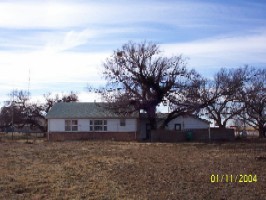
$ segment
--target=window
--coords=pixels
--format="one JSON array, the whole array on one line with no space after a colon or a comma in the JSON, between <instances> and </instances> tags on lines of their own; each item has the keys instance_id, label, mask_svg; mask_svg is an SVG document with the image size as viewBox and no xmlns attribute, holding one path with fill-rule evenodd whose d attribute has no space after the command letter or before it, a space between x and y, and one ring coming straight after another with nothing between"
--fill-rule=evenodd
<instances>
[{"instance_id":1,"label":"window","mask_svg":"<svg viewBox=\"0 0 266 200\"><path fill-rule=\"evenodd\" d=\"M180 131L181 131L181 124L175 124L175 130Z\"/></svg>"},{"instance_id":2,"label":"window","mask_svg":"<svg viewBox=\"0 0 266 200\"><path fill-rule=\"evenodd\" d=\"M90 131L107 131L107 120L90 120Z\"/></svg>"},{"instance_id":3,"label":"window","mask_svg":"<svg viewBox=\"0 0 266 200\"><path fill-rule=\"evenodd\" d=\"M124 119L120 119L120 126L126 126L126 120Z\"/></svg>"},{"instance_id":4,"label":"window","mask_svg":"<svg viewBox=\"0 0 266 200\"><path fill-rule=\"evenodd\" d=\"M65 131L78 131L78 120L65 120Z\"/></svg>"}]
</instances>

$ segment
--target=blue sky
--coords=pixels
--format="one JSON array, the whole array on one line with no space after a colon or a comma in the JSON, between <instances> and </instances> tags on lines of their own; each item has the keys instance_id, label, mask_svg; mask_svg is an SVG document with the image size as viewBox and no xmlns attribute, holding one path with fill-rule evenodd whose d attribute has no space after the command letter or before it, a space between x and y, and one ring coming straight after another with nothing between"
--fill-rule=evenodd
<instances>
[{"instance_id":1,"label":"blue sky","mask_svg":"<svg viewBox=\"0 0 266 200\"><path fill-rule=\"evenodd\" d=\"M226 0L222 1L200 0L180 1L182 0L151 1L139 0L131 1L113 0L87 1L83 0L73 1L69 0L47 1L1 0L0 5L0 102L9 98L5 95L13 89L27 89L30 69L30 91L34 100L42 98L42 94L49 92L68 92L72 90L79 92L82 101L91 101L96 98L94 94L87 94L86 84L95 85L103 84L101 73L102 63L113 51L130 40L137 42L145 40L152 41L159 43L164 55L169 56L182 54L187 60L189 68L193 68L206 77L210 77L222 67L238 67L247 64L257 67L266 67L266 1Z\"/></svg>"}]
</instances>

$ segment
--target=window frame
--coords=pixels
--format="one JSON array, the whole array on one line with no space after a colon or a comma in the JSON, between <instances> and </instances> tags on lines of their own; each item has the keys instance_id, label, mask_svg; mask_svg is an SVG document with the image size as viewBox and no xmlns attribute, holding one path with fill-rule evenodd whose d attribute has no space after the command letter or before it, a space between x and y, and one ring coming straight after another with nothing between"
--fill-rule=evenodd
<instances>
[{"instance_id":1,"label":"window frame","mask_svg":"<svg viewBox=\"0 0 266 200\"><path fill-rule=\"evenodd\" d=\"M89 131L92 132L107 132L107 119L90 119L89 122L89 128L90 126Z\"/></svg>"},{"instance_id":2,"label":"window frame","mask_svg":"<svg viewBox=\"0 0 266 200\"><path fill-rule=\"evenodd\" d=\"M78 119L65 119L65 132L78 132Z\"/></svg>"},{"instance_id":3,"label":"window frame","mask_svg":"<svg viewBox=\"0 0 266 200\"><path fill-rule=\"evenodd\" d=\"M181 124L177 123L175 125L175 131L181 131L182 129ZM177 129L177 127L178 127L178 128Z\"/></svg>"},{"instance_id":4,"label":"window frame","mask_svg":"<svg viewBox=\"0 0 266 200\"><path fill-rule=\"evenodd\" d=\"M126 125L126 119L122 118L120 120L120 126L121 126L125 127Z\"/></svg>"}]
</instances>

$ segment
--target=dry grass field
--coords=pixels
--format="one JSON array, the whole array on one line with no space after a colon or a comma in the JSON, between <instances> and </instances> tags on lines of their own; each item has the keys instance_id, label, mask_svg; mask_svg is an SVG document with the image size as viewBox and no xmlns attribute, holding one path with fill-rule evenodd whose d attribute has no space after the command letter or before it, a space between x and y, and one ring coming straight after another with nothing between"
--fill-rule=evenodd
<instances>
[{"instance_id":1,"label":"dry grass field","mask_svg":"<svg viewBox=\"0 0 266 200\"><path fill-rule=\"evenodd\" d=\"M1 140L0 145L0 199L109 199L235 199L266 199L266 142L242 142L213 144L195 143L180 143L176 144L158 143L150 143L98 141L49 142L38 140L31 144L23 142ZM240 174L256 175L258 179L251 182L234 182L237 174L239 181ZM225 180L227 176L223 177L222 183L211 183L211 174L220 175L229 175L229 180ZM232 183L230 179L231 174L233 175Z\"/></svg>"}]
</instances>

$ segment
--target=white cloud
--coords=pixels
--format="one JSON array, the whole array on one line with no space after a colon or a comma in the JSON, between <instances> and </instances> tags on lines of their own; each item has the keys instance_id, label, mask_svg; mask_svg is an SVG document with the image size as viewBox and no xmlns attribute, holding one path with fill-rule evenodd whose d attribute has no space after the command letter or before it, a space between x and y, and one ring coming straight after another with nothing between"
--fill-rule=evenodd
<instances>
[{"instance_id":1,"label":"white cloud","mask_svg":"<svg viewBox=\"0 0 266 200\"><path fill-rule=\"evenodd\" d=\"M214 67L218 68L230 66L231 67L238 67L245 64L266 64L266 57L261 55L266 54L266 31L264 30L259 34L242 36L213 38L185 43L167 44L161 45L165 55L170 55L183 54L184 57L189 57L189 65L195 68Z\"/></svg>"},{"instance_id":2,"label":"white cloud","mask_svg":"<svg viewBox=\"0 0 266 200\"><path fill-rule=\"evenodd\" d=\"M93 31L91 31L88 29L81 31L71 31L57 34L52 38L49 41L45 46L44 49L44 51L49 52L54 52L67 50L78 46L83 44L87 43L89 39L91 39L96 36L96 33Z\"/></svg>"},{"instance_id":3,"label":"white cloud","mask_svg":"<svg viewBox=\"0 0 266 200\"><path fill-rule=\"evenodd\" d=\"M29 52L0 51L1 87L1 95L4 96L14 88L21 89L27 89L28 85L29 69L31 74L31 89L34 95L38 90L42 95L46 91L84 91L87 83L91 85L98 85L104 83L101 76L101 70L102 64L111 52L94 52L96 53L63 51L61 50L71 48L85 41L91 35L85 31L84 34L72 33L78 37L71 37L74 35L66 33L64 38L56 44L50 48L45 48L41 50ZM261 30L259 34L258 33L251 36L234 37L226 38L213 38L186 43L168 44L161 45L162 49L166 55L174 55L181 53L186 57L190 57L188 64L192 67L201 72L202 69L226 67L234 65L237 67L245 64L262 63L266 63L265 55L266 49L266 32ZM59 44L63 44L61 49Z\"/></svg>"},{"instance_id":4,"label":"white cloud","mask_svg":"<svg viewBox=\"0 0 266 200\"><path fill-rule=\"evenodd\" d=\"M78 100L81 102L95 102L93 101L100 102L101 100L101 96L99 94L93 93L87 91L77 92L77 93L74 91L78 96ZM30 98L32 102L37 102L44 103L45 101L44 95L36 95ZM55 91L54 91L50 93L51 98L52 96L54 99L56 95L59 95L59 98L63 97L62 96L62 95L69 94L69 92Z\"/></svg>"},{"instance_id":5,"label":"white cloud","mask_svg":"<svg viewBox=\"0 0 266 200\"><path fill-rule=\"evenodd\" d=\"M6 2L0 4L0 26L4 27L8 27L29 28L33 27L46 28L50 27L51 28L56 28L56 29L68 26L74 26L78 24L73 23L77 20L75 16L80 16L78 13L83 10L81 6L77 6L76 4L50 2L44 1L39 2L35 1L33 2L27 1L19 1L15 2ZM79 22L80 20L76 21Z\"/></svg>"},{"instance_id":6,"label":"white cloud","mask_svg":"<svg viewBox=\"0 0 266 200\"><path fill-rule=\"evenodd\" d=\"M95 93L91 93L84 91L85 92L80 92L78 95L80 103L81 102L95 102L93 101L99 102L101 101L101 97L100 95Z\"/></svg>"},{"instance_id":7,"label":"white cloud","mask_svg":"<svg viewBox=\"0 0 266 200\"><path fill-rule=\"evenodd\" d=\"M39 95L47 91L69 91L78 88L86 87L86 83L93 84L99 84L103 83L100 72L103 62L110 54L114 48L119 48L121 43L131 39L144 39L143 33L161 41L170 41L169 44L161 45L166 55L181 53L190 58L189 66L199 69L258 63L266 63L265 53L266 49L266 29L256 29L247 33L243 31L242 36L220 37L215 36L204 40L191 41L184 43L178 43L179 39L168 39L164 31L165 26L170 28L167 32L178 35L179 30L184 31L184 27L189 28L193 27L216 28L225 24L218 24L224 21L231 23L231 19L235 22L246 22L250 26L252 19L248 16L253 16L254 6L247 7L229 6L221 4L192 1L141 1L76 1L31 1L0 1L0 26L1 30L0 47L0 68L1 78L0 95L3 96L13 88L27 89L29 69L31 70L31 90ZM90 52L82 52L74 51L81 46L87 46ZM85 94L81 94L82 99L86 99ZM93 49L98 49L94 53L90 53Z\"/></svg>"},{"instance_id":8,"label":"white cloud","mask_svg":"<svg viewBox=\"0 0 266 200\"><path fill-rule=\"evenodd\" d=\"M0 27L13 28L49 28L56 29L86 26L99 23L108 24L124 24L140 22L161 22L171 24L179 24L183 26L197 26L200 18L211 12L215 15L215 6L211 4L192 2L183 2L181 1L175 2L147 1L125 1L108 1L104 2L86 1L16 1L14 2L4 2L0 3ZM220 5L220 11L222 6Z\"/></svg>"},{"instance_id":9,"label":"white cloud","mask_svg":"<svg viewBox=\"0 0 266 200\"><path fill-rule=\"evenodd\" d=\"M108 56L104 53L83 53L65 52L49 53L41 51L43 52L32 52L28 53L14 52L0 52L1 62L0 60L1 78L2 88L0 92L0 96L4 96L13 89L20 89L27 90L28 88L29 70L30 68L30 90L33 95L40 95L50 91L81 91L85 90L87 83L91 85L103 84L100 74L103 60Z\"/></svg>"}]
</instances>

